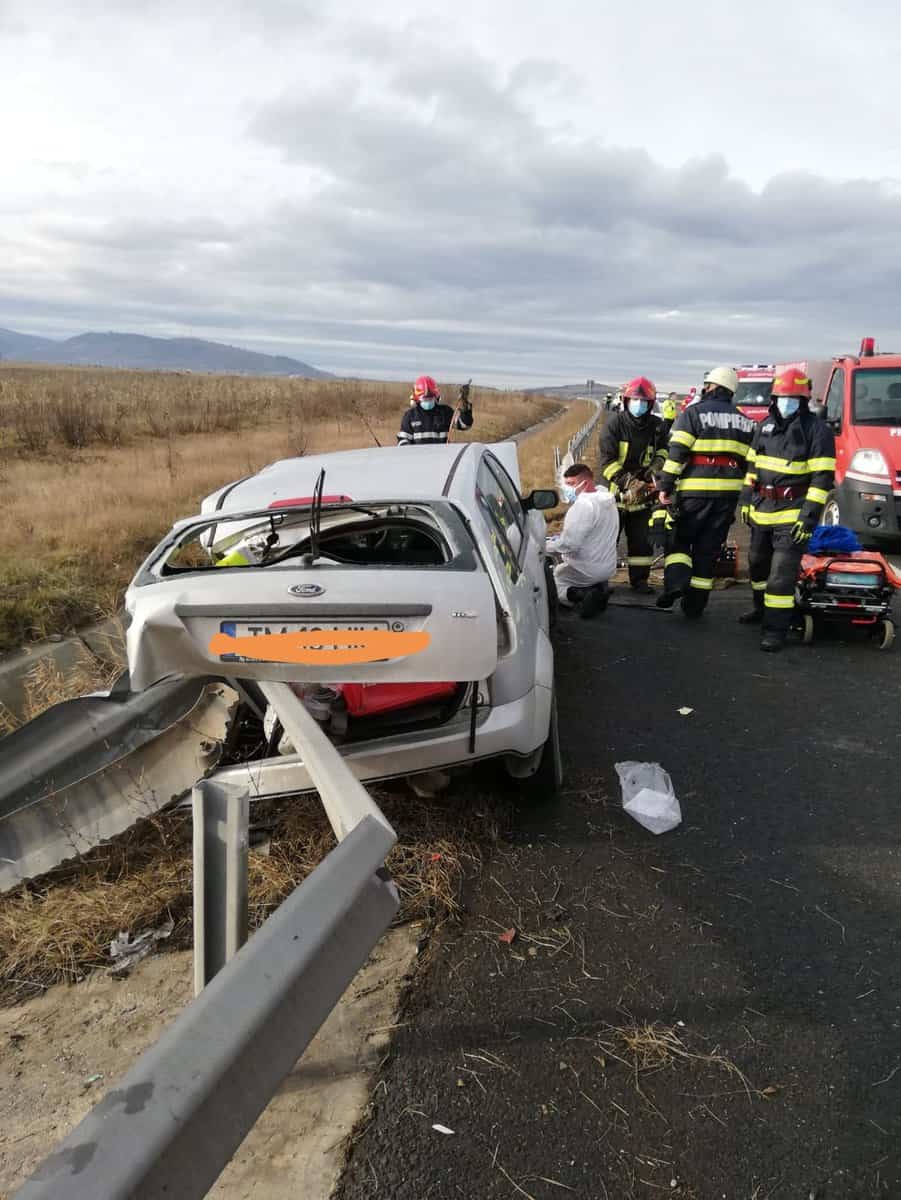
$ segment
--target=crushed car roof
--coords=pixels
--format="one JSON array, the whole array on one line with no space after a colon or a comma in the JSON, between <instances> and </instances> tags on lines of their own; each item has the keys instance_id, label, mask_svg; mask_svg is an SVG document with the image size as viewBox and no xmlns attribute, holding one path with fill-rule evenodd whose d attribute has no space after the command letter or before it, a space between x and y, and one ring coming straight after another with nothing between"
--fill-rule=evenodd
<instances>
[{"instance_id":1,"label":"crushed car roof","mask_svg":"<svg viewBox=\"0 0 901 1200\"><path fill-rule=\"evenodd\" d=\"M467 459L474 464L482 447L480 443L452 443L438 446L376 448L329 453L281 460L268 465L256 474L219 490L204 501L203 511L237 511L264 508L274 502L311 496L320 470L325 469L324 495L345 495L356 501L373 501L381 499L434 499L451 493L449 482L456 465L462 468ZM469 474L469 470L460 470L460 483Z\"/></svg>"}]
</instances>

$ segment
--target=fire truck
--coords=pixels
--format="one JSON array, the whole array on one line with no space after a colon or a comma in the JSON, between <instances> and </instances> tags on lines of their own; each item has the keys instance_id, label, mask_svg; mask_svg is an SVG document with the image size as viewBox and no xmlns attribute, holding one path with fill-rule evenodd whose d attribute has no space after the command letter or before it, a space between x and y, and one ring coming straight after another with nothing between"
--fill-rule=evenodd
<instances>
[{"instance_id":1,"label":"fire truck","mask_svg":"<svg viewBox=\"0 0 901 1200\"><path fill-rule=\"evenodd\" d=\"M832 361L824 390L825 418L835 434L836 446L835 488L827 498L822 523L851 526L867 544L897 543L901 535L901 354L879 353L872 337L863 338L858 355L842 355Z\"/></svg>"}]
</instances>

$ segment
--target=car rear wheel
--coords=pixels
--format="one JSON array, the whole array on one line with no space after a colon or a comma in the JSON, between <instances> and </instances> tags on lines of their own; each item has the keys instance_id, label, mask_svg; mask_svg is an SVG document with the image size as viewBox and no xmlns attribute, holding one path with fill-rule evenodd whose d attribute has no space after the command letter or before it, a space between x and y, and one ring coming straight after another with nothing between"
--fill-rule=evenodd
<instances>
[{"instance_id":1,"label":"car rear wheel","mask_svg":"<svg viewBox=\"0 0 901 1200\"><path fill-rule=\"evenodd\" d=\"M808 613L803 615L803 619L801 635L801 640L804 645L811 645L814 639L814 620L811 614Z\"/></svg>"},{"instance_id":2,"label":"car rear wheel","mask_svg":"<svg viewBox=\"0 0 901 1200\"><path fill-rule=\"evenodd\" d=\"M895 637L895 626L893 621L889 619L885 619L882 623L881 636L878 647L882 650L888 650L893 644Z\"/></svg>"}]
</instances>

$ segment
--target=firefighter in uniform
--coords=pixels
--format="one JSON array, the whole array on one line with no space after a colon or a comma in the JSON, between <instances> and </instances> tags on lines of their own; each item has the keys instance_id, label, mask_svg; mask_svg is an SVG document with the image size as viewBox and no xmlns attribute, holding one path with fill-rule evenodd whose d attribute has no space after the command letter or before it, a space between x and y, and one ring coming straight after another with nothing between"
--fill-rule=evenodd
<instances>
[{"instance_id":1,"label":"firefighter in uniform","mask_svg":"<svg viewBox=\"0 0 901 1200\"><path fill-rule=\"evenodd\" d=\"M678 413L678 396L676 392L671 392L662 405L662 416L664 428L664 434L667 440Z\"/></svg>"},{"instance_id":2,"label":"firefighter in uniform","mask_svg":"<svg viewBox=\"0 0 901 1200\"><path fill-rule=\"evenodd\" d=\"M621 518L621 526L627 541L627 559L631 588L641 594L652 594L648 579L653 559L649 537L649 520L654 492L653 471L662 465L665 455L666 440L661 419L651 413L657 392L653 383L645 377L639 377L629 382L622 391L623 408L609 417L600 434L598 467L600 476L617 499Z\"/></svg>"},{"instance_id":3,"label":"firefighter in uniform","mask_svg":"<svg viewBox=\"0 0 901 1200\"><path fill-rule=\"evenodd\" d=\"M687 618L701 617L713 587L714 566L722 550L742 487L755 424L735 409L732 401L738 382L734 368L718 366L706 374L700 400L686 408L675 421L669 440L668 456L656 480L659 491L658 507L671 510L671 523L665 560L664 591L656 602L660 608L670 608L680 596L682 610Z\"/></svg>"},{"instance_id":4,"label":"firefighter in uniform","mask_svg":"<svg viewBox=\"0 0 901 1200\"><path fill-rule=\"evenodd\" d=\"M460 388L460 406L456 411L446 404L440 403L440 394L435 380L428 376L421 376L414 383L410 405L402 417L400 430L397 435L398 445L442 444L447 442L450 431L456 427L467 431L473 424L472 406L469 402L469 385Z\"/></svg>"},{"instance_id":5,"label":"firefighter in uniform","mask_svg":"<svg viewBox=\"0 0 901 1200\"><path fill-rule=\"evenodd\" d=\"M834 481L835 451L834 435L826 422L810 412L811 382L797 370L789 368L773 380L769 415L757 427L748 460L748 471L740 501L740 518L751 527L749 562L754 608L738 619L744 624L762 624L761 650L781 651L792 620L796 580L803 551L817 524Z\"/></svg>"}]
</instances>

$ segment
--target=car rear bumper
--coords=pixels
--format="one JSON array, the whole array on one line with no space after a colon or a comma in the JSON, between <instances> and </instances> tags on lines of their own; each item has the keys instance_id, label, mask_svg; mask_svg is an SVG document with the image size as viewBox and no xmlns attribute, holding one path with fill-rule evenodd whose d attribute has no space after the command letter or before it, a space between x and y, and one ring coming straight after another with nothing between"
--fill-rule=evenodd
<instances>
[{"instance_id":1,"label":"car rear bumper","mask_svg":"<svg viewBox=\"0 0 901 1200\"><path fill-rule=\"evenodd\" d=\"M339 751L360 781L367 783L473 763L477 761L510 754L524 756L532 754L545 743L549 731L552 691L539 685L517 700L481 711L476 721L474 750L470 752L470 709L462 708L452 721L439 729L398 735L339 747ZM217 782L250 786L251 798L314 790L301 753L266 760L265 766L258 760L217 772Z\"/></svg>"}]
</instances>

